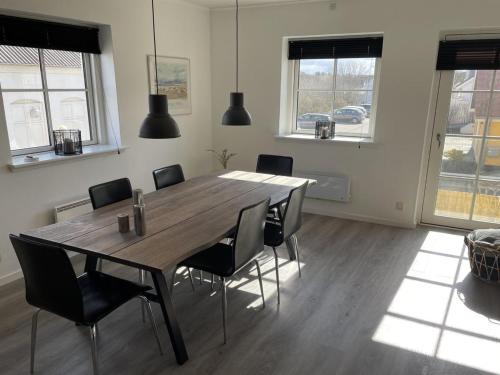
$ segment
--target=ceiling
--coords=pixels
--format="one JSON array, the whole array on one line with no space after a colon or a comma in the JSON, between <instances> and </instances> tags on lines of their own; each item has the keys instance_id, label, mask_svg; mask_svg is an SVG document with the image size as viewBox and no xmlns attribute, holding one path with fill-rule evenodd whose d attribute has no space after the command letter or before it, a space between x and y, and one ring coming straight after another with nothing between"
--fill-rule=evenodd
<instances>
[{"instance_id":1,"label":"ceiling","mask_svg":"<svg viewBox=\"0 0 500 375\"><path fill-rule=\"evenodd\" d=\"M298 3L311 2L326 1L324 0L239 0L239 5L242 7L278 4L283 4ZM235 7L235 0L187 0L185 1L210 8L220 8Z\"/></svg>"}]
</instances>

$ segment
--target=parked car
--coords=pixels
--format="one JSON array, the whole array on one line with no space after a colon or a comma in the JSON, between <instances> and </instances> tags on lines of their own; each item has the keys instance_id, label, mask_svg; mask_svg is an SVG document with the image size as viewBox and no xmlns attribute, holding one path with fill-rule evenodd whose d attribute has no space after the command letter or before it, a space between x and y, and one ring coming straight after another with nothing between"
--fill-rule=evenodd
<instances>
[{"instance_id":1,"label":"parked car","mask_svg":"<svg viewBox=\"0 0 500 375\"><path fill-rule=\"evenodd\" d=\"M297 119L297 127L301 129L313 130L315 129L316 121L331 121L331 116L327 114L315 113L307 113L300 115Z\"/></svg>"},{"instance_id":2,"label":"parked car","mask_svg":"<svg viewBox=\"0 0 500 375\"><path fill-rule=\"evenodd\" d=\"M362 106L350 105L351 106L346 106L342 108L351 108L358 109L364 113L362 114L364 114L366 118L367 116L367 110L363 107Z\"/></svg>"},{"instance_id":3,"label":"parked car","mask_svg":"<svg viewBox=\"0 0 500 375\"><path fill-rule=\"evenodd\" d=\"M364 108L366 111L366 117L370 117L371 111L371 109L372 105L370 104L361 104L360 106Z\"/></svg>"},{"instance_id":4,"label":"parked car","mask_svg":"<svg viewBox=\"0 0 500 375\"><path fill-rule=\"evenodd\" d=\"M334 121L340 123L352 123L357 124L361 123L365 119L365 115L361 110L354 108L343 107L334 111L333 118Z\"/></svg>"}]
</instances>

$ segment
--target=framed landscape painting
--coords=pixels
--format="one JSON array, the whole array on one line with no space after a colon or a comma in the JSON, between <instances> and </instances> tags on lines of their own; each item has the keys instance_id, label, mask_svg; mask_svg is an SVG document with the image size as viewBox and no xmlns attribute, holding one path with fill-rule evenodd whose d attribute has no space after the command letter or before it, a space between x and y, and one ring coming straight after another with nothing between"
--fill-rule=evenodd
<instances>
[{"instance_id":1,"label":"framed landscape painting","mask_svg":"<svg viewBox=\"0 0 500 375\"><path fill-rule=\"evenodd\" d=\"M190 62L188 58L177 58L173 57L157 56L158 76L158 93L167 95L168 99L168 103L169 113L174 115L191 114L191 93L190 70ZM156 92L155 61L154 56L148 54L149 79L150 93L155 94Z\"/></svg>"}]
</instances>

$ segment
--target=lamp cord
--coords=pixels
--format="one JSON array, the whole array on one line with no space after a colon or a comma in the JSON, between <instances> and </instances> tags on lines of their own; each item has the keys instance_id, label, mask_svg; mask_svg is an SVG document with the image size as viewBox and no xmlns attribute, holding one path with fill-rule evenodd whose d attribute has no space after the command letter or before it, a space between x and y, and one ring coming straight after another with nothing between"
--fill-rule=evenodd
<instances>
[{"instance_id":1,"label":"lamp cord","mask_svg":"<svg viewBox=\"0 0 500 375\"><path fill-rule=\"evenodd\" d=\"M239 86L239 81L238 83L239 75L239 2L240 1L236 0L236 92L238 92Z\"/></svg>"},{"instance_id":2,"label":"lamp cord","mask_svg":"<svg viewBox=\"0 0 500 375\"><path fill-rule=\"evenodd\" d=\"M154 0L152 0L152 18L153 24L152 22L153 30L154 50L155 71L156 93L157 95L159 94L158 75L157 58L156 41L155 22L154 2Z\"/></svg>"}]
</instances>

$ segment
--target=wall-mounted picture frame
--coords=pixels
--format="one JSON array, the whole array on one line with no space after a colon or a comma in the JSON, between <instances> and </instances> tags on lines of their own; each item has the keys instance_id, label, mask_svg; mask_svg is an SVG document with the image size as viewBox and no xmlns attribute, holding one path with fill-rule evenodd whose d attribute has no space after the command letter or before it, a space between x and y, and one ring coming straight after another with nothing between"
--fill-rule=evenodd
<instances>
[{"instance_id":1,"label":"wall-mounted picture frame","mask_svg":"<svg viewBox=\"0 0 500 375\"><path fill-rule=\"evenodd\" d=\"M184 58L161 56L157 56L158 76L158 93L167 95L168 99L169 113L175 115L184 115L192 113L191 102L190 59ZM149 88L151 94L156 94L156 79L155 60L154 55L148 55Z\"/></svg>"}]
</instances>

